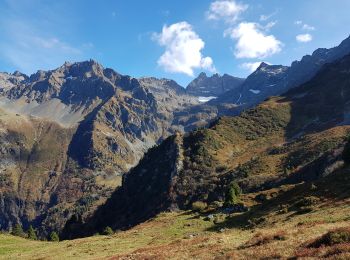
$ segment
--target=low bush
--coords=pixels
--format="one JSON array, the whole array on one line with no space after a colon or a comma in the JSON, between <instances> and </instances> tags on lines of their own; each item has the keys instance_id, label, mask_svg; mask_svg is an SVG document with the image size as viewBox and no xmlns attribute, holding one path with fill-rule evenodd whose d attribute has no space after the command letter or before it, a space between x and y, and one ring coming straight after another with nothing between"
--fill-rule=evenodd
<instances>
[{"instance_id":1,"label":"low bush","mask_svg":"<svg viewBox=\"0 0 350 260\"><path fill-rule=\"evenodd\" d=\"M270 243L274 241L283 241L287 239L287 235L285 231L279 231L273 234L266 234L258 233L249 241L242 247L245 248L251 247L264 245Z\"/></svg>"},{"instance_id":2,"label":"low bush","mask_svg":"<svg viewBox=\"0 0 350 260\"><path fill-rule=\"evenodd\" d=\"M192 205L192 210L197 212L201 212L205 210L207 207L207 203L200 201L195 201L197 202L193 202Z\"/></svg>"},{"instance_id":3,"label":"low bush","mask_svg":"<svg viewBox=\"0 0 350 260\"><path fill-rule=\"evenodd\" d=\"M347 228L340 228L333 230L330 231L318 239L317 238L314 242L310 243L308 247L315 247L328 246L332 246L338 244L346 243L350 243L350 227L345 227Z\"/></svg>"},{"instance_id":4,"label":"low bush","mask_svg":"<svg viewBox=\"0 0 350 260\"><path fill-rule=\"evenodd\" d=\"M318 238L311 242L307 243L301 247L296 251L295 258L312 258L318 259L322 258L341 259L350 259L350 227L345 228L339 228L328 232L319 238Z\"/></svg>"},{"instance_id":5,"label":"low bush","mask_svg":"<svg viewBox=\"0 0 350 260\"><path fill-rule=\"evenodd\" d=\"M307 207L311 207L316 205L320 200L318 197L313 196L309 196L307 197L299 199L297 202L295 202L293 206L297 208Z\"/></svg>"},{"instance_id":6,"label":"low bush","mask_svg":"<svg viewBox=\"0 0 350 260\"><path fill-rule=\"evenodd\" d=\"M102 236L103 235L109 236L114 234L114 232L111 227L107 226L107 228L106 226L102 232Z\"/></svg>"}]
</instances>

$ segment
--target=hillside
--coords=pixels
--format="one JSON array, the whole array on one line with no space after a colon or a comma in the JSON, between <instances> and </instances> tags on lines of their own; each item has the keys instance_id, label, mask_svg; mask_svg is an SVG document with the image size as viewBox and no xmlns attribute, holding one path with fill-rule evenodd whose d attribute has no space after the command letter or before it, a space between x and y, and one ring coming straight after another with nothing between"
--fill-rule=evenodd
<instances>
[{"instance_id":1,"label":"hillside","mask_svg":"<svg viewBox=\"0 0 350 260\"><path fill-rule=\"evenodd\" d=\"M210 210L200 213L186 211L163 213L154 218L127 231L120 231L110 236L103 236L97 235L87 238L58 242L41 242L0 234L0 259L60 259L64 258L87 259L113 258L118 259L143 259L147 258L168 259L211 259L215 258L254 259L278 259L285 258L302 259L308 257L331 259L346 259L350 257L350 249L348 244L326 245L322 247L310 246L328 232L337 229L350 227L349 195L349 169L348 167L324 179L311 184L289 185L259 193L244 194L242 200L251 205L252 209L249 213L224 214ZM260 205L254 198L262 194L267 195L265 201ZM249 219L256 221L248 223Z\"/></svg>"},{"instance_id":2,"label":"hillside","mask_svg":"<svg viewBox=\"0 0 350 260\"><path fill-rule=\"evenodd\" d=\"M13 224L20 223L26 228L30 225L39 228L43 237L51 230L60 230L68 218L75 214L80 214L101 204L121 182L121 176L134 166L148 149L178 131L183 132L185 128L195 127L197 122L188 122L189 115L183 115L180 120L176 119L182 110L199 104L197 98L186 94L184 89L172 80L149 78L137 79L119 74L111 69L105 68L94 60L75 63L66 63L52 71L39 71L31 76L27 76L18 72L12 74L0 73L0 142L1 146L0 191L0 213L5 217L0 219L0 229L8 230ZM208 114L199 115L205 125L215 114Z\"/></svg>"},{"instance_id":3,"label":"hillside","mask_svg":"<svg viewBox=\"0 0 350 260\"><path fill-rule=\"evenodd\" d=\"M225 117L218 120L208 129L202 129L183 135L179 134L169 138L159 146L150 150L135 168L123 178L123 184L112 196L105 205L99 208L93 216L86 217L86 223L80 223L80 217L73 219L67 224L64 234L70 237L87 235L91 232L101 231L106 225L116 229L123 229L144 221L165 210L190 209L194 202L210 204L223 202L230 183L236 182L246 194L279 187L288 184L296 184L305 181L314 181L323 177L342 167L341 151L346 141L350 128L347 124L348 102L350 95L348 82L350 63L350 55L339 61L325 66L312 80L280 97L274 97L237 117Z\"/></svg>"}]
</instances>

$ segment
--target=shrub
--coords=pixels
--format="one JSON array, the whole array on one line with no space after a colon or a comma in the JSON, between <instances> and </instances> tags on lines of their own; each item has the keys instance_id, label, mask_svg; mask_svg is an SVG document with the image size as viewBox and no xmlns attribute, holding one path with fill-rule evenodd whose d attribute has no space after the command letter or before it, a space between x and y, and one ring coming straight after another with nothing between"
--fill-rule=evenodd
<instances>
[{"instance_id":1,"label":"shrub","mask_svg":"<svg viewBox=\"0 0 350 260\"><path fill-rule=\"evenodd\" d=\"M33 225L30 225L28 231L27 230L28 238L33 240L37 240L37 236L35 231L33 227L31 226Z\"/></svg>"},{"instance_id":2,"label":"shrub","mask_svg":"<svg viewBox=\"0 0 350 260\"><path fill-rule=\"evenodd\" d=\"M221 173L227 170L227 166L223 165L218 165L220 166L217 166L215 170L217 173Z\"/></svg>"},{"instance_id":3,"label":"shrub","mask_svg":"<svg viewBox=\"0 0 350 260\"><path fill-rule=\"evenodd\" d=\"M102 232L102 235L106 235L109 236L114 234L114 232L111 227L107 226L107 228L106 226Z\"/></svg>"},{"instance_id":4,"label":"shrub","mask_svg":"<svg viewBox=\"0 0 350 260\"><path fill-rule=\"evenodd\" d=\"M254 237L243 246L243 248L246 248L251 247L264 245L270 243L274 241L283 241L287 239L287 235L285 231L279 231L273 234L267 234L265 235L261 233L257 233Z\"/></svg>"},{"instance_id":5,"label":"shrub","mask_svg":"<svg viewBox=\"0 0 350 260\"><path fill-rule=\"evenodd\" d=\"M50 233L49 240L53 242L59 242L60 238L59 240L59 235L54 231Z\"/></svg>"},{"instance_id":6,"label":"shrub","mask_svg":"<svg viewBox=\"0 0 350 260\"><path fill-rule=\"evenodd\" d=\"M26 235L24 231L23 230L22 226L20 224L16 224L13 228L11 234L15 236L24 237L26 237Z\"/></svg>"},{"instance_id":7,"label":"shrub","mask_svg":"<svg viewBox=\"0 0 350 260\"><path fill-rule=\"evenodd\" d=\"M308 258L312 257L312 259L325 259L323 258L330 259L347 259L350 252L350 227L345 228L340 228L330 231L324 235L317 239L302 246L296 253L296 258Z\"/></svg>"},{"instance_id":8,"label":"shrub","mask_svg":"<svg viewBox=\"0 0 350 260\"><path fill-rule=\"evenodd\" d=\"M214 209L221 208L223 205L223 203L219 201L213 201L209 206L209 207Z\"/></svg>"},{"instance_id":9,"label":"shrub","mask_svg":"<svg viewBox=\"0 0 350 260\"><path fill-rule=\"evenodd\" d=\"M313 206L319 202L321 200L317 197L313 196L309 196L304 198L303 198L297 201L294 205L295 206L299 208L304 207L309 207Z\"/></svg>"},{"instance_id":10,"label":"shrub","mask_svg":"<svg viewBox=\"0 0 350 260\"><path fill-rule=\"evenodd\" d=\"M239 186L235 181L231 182L226 193L225 198L225 206L229 206L237 204L240 201L239 198L242 192L241 188Z\"/></svg>"},{"instance_id":11,"label":"shrub","mask_svg":"<svg viewBox=\"0 0 350 260\"><path fill-rule=\"evenodd\" d=\"M338 244L346 243L350 243L350 227L346 227L348 228L340 228L333 230L330 231L324 235L320 238L316 240L309 245L309 247L319 247L323 245L324 246L330 246Z\"/></svg>"},{"instance_id":12,"label":"shrub","mask_svg":"<svg viewBox=\"0 0 350 260\"><path fill-rule=\"evenodd\" d=\"M193 202L192 205L192 210L197 212L201 212L205 210L207 207L207 203L200 201L195 201L197 202Z\"/></svg>"}]
</instances>

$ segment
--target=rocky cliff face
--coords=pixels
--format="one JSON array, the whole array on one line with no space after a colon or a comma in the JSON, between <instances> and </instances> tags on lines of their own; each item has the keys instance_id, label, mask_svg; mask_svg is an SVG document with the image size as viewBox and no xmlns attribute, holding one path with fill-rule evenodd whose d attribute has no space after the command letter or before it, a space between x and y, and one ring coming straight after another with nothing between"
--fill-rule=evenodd
<instances>
[{"instance_id":1,"label":"rocky cliff face","mask_svg":"<svg viewBox=\"0 0 350 260\"><path fill-rule=\"evenodd\" d=\"M10 74L0 73L0 122L1 128L0 139L1 143L0 200L0 211L5 217L1 219L0 228L5 229L16 223L22 223L25 227L31 224L38 227L44 224L47 231L54 229L60 230L65 221L73 214L81 213L92 208L106 199L112 190L120 184L121 176L136 164L148 149L178 131L184 131L186 121L181 122L175 119L179 111L198 104L197 98L185 94L184 89L171 80L150 78L137 79L121 75L110 69L105 69L94 60L77 63L66 63L58 69L50 71L39 71L29 77L19 73Z\"/></svg>"},{"instance_id":2,"label":"rocky cliff face","mask_svg":"<svg viewBox=\"0 0 350 260\"><path fill-rule=\"evenodd\" d=\"M227 74L220 76L219 74L215 74L209 77L203 72L187 86L186 90L188 94L201 97L217 97L224 93L228 91L237 89L241 86L244 81L244 79L231 76Z\"/></svg>"}]
</instances>

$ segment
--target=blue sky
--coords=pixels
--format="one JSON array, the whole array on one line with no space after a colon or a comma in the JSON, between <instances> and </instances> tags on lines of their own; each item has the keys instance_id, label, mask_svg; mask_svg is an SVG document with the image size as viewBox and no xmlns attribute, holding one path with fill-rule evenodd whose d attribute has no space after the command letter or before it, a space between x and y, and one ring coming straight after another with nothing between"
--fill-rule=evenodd
<instances>
[{"instance_id":1,"label":"blue sky","mask_svg":"<svg viewBox=\"0 0 350 260\"><path fill-rule=\"evenodd\" d=\"M218 0L167 1L155 0L142 1L130 0L126 1L120 0L73 0L47 1L41 0L0 0L0 71L12 72L18 70L30 74L39 69L53 69L68 61L80 61L93 58L105 66L135 77L150 76L172 78L184 86L203 70L210 74L214 72L223 73L244 77L262 60L269 63L286 65L319 47L334 47L349 35L350 11L350 0Z\"/></svg>"}]
</instances>

